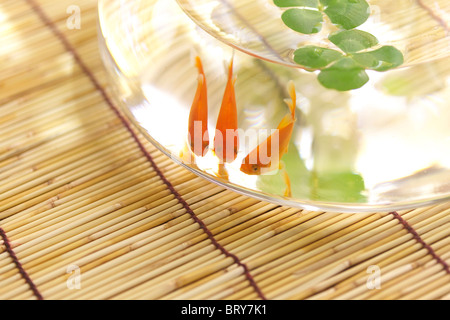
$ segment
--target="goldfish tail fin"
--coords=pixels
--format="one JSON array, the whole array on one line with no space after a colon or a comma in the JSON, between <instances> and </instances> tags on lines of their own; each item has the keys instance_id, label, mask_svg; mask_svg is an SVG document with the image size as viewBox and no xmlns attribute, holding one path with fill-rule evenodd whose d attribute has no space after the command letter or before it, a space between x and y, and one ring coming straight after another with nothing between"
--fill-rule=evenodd
<instances>
[{"instance_id":1,"label":"goldfish tail fin","mask_svg":"<svg viewBox=\"0 0 450 320\"><path fill-rule=\"evenodd\" d=\"M234 53L233 51L233 55L230 61L228 68L228 75L229 79L232 79L233 78L233 74L234 60Z\"/></svg>"},{"instance_id":2,"label":"goldfish tail fin","mask_svg":"<svg viewBox=\"0 0 450 320\"><path fill-rule=\"evenodd\" d=\"M229 175L227 170L224 164L219 164L218 167L218 171L216 175L220 178L227 180L229 180Z\"/></svg>"},{"instance_id":3,"label":"goldfish tail fin","mask_svg":"<svg viewBox=\"0 0 450 320\"><path fill-rule=\"evenodd\" d=\"M223 64L225 72L228 76L228 79L234 82L236 81L236 77L234 75L233 77L234 71L234 59L235 53L234 48L232 54L230 61L229 62L225 61L223 61Z\"/></svg>"},{"instance_id":4,"label":"goldfish tail fin","mask_svg":"<svg viewBox=\"0 0 450 320\"><path fill-rule=\"evenodd\" d=\"M280 165L279 166L282 171L283 179L286 185L286 188L284 192L284 196L287 197L292 197L291 182L288 174L286 170L285 165L283 161L280 161Z\"/></svg>"},{"instance_id":5,"label":"goldfish tail fin","mask_svg":"<svg viewBox=\"0 0 450 320\"><path fill-rule=\"evenodd\" d=\"M200 57L198 56L196 56L195 61L195 65L198 69L200 74L204 74L204 71L202 62Z\"/></svg>"},{"instance_id":6,"label":"goldfish tail fin","mask_svg":"<svg viewBox=\"0 0 450 320\"><path fill-rule=\"evenodd\" d=\"M283 117L283 118L280 122L277 128L279 130L286 127L290 125L294 122L295 119L292 118L292 114L288 114Z\"/></svg>"},{"instance_id":7,"label":"goldfish tail fin","mask_svg":"<svg viewBox=\"0 0 450 320\"><path fill-rule=\"evenodd\" d=\"M292 118L295 119L296 99L297 101L296 92L296 91L294 83L291 79L288 84L288 94L289 92L290 99L286 99L284 100L285 102L288 106L290 110Z\"/></svg>"}]
</instances>

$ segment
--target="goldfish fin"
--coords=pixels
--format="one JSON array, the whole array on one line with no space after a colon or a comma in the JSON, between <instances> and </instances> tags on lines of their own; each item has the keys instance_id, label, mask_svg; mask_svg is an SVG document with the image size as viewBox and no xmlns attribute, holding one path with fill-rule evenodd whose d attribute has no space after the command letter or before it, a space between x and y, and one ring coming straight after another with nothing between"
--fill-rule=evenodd
<instances>
[{"instance_id":1,"label":"goldfish fin","mask_svg":"<svg viewBox=\"0 0 450 320\"><path fill-rule=\"evenodd\" d=\"M227 170L224 164L219 163L218 166L217 177L221 178L225 180L229 180L229 175Z\"/></svg>"},{"instance_id":2,"label":"goldfish fin","mask_svg":"<svg viewBox=\"0 0 450 320\"><path fill-rule=\"evenodd\" d=\"M233 76L234 66L234 50L231 58L229 62L224 61L223 63L224 69L227 75L228 75L228 79L233 79L233 81L237 80L235 78L237 77Z\"/></svg>"},{"instance_id":3,"label":"goldfish fin","mask_svg":"<svg viewBox=\"0 0 450 320\"><path fill-rule=\"evenodd\" d=\"M233 55L230 61L228 68L228 75L231 80L233 78L233 74L234 60L234 55Z\"/></svg>"},{"instance_id":4,"label":"goldfish fin","mask_svg":"<svg viewBox=\"0 0 450 320\"><path fill-rule=\"evenodd\" d=\"M234 87L237 80L237 76L235 75L233 75L234 63L234 53L233 51L233 55L228 66L228 77L231 81L231 82Z\"/></svg>"},{"instance_id":5,"label":"goldfish fin","mask_svg":"<svg viewBox=\"0 0 450 320\"><path fill-rule=\"evenodd\" d=\"M285 165L283 161L280 161L280 165L279 166L282 171L283 179L286 185L286 188L284 192L284 196L287 197L292 197L292 195L291 182L288 174L286 170Z\"/></svg>"},{"instance_id":6,"label":"goldfish fin","mask_svg":"<svg viewBox=\"0 0 450 320\"><path fill-rule=\"evenodd\" d=\"M202 62L200 57L198 56L196 56L195 61L195 65L198 69L200 74L204 74L204 71Z\"/></svg>"},{"instance_id":7,"label":"goldfish fin","mask_svg":"<svg viewBox=\"0 0 450 320\"><path fill-rule=\"evenodd\" d=\"M290 112L290 113L283 118L280 123L278 127L278 129L280 129L289 125L296 121L295 115L296 107L296 93L294 84L292 80L290 82L289 80L288 88L289 94L291 98L289 99L284 99L284 102L288 105Z\"/></svg>"},{"instance_id":8,"label":"goldfish fin","mask_svg":"<svg viewBox=\"0 0 450 320\"><path fill-rule=\"evenodd\" d=\"M280 170L284 170L285 168L285 163L283 161L279 161L278 168Z\"/></svg>"},{"instance_id":9,"label":"goldfish fin","mask_svg":"<svg viewBox=\"0 0 450 320\"><path fill-rule=\"evenodd\" d=\"M291 114L288 114L281 120L278 126L278 129L281 129L293 123L295 119L292 118Z\"/></svg>"},{"instance_id":10,"label":"goldfish fin","mask_svg":"<svg viewBox=\"0 0 450 320\"><path fill-rule=\"evenodd\" d=\"M294 83L291 79L288 84L288 91L290 98L291 99L286 99L284 100L285 102L288 106L291 113L292 120L293 119L295 119L296 99L297 101L296 91Z\"/></svg>"}]
</instances>

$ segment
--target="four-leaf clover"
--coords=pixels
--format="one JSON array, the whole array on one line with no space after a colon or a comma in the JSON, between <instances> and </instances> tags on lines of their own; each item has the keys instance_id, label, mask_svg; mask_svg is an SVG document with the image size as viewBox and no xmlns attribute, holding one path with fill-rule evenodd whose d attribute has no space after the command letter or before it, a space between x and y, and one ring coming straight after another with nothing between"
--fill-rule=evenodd
<instances>
[{"instance_id":1,"label":"four-leaf clover","mask_svg":"<svg viewBox=\"0 0 450 320\"><path fill-rule=\"evenodd\" d=\"M346 91L359 88L368 82L369 78L365 70L368 69L379 71L385 71L400 66L404 61L402 53L392 46L384 46L374 49L378 44L377 38L366 32L359 30L343 30L331 34L328 39L339 48L342 52L332 49L315 46L307 46L297 49L294 53L294 61L308 70L312 71L317 70L321 71L318 78L319 82L325 87L342 91Z\"/></svg>"},{"instance_id":2,"label":"four-leaf clover","mask_svg":"<svg viewBox=\"0 0 450 320\"><path fill-rule=\"evenodd\" d=\"M344 91L360 88L370 80L365 70L385 71L400 66L404 61L403 54L393 46L379 46L378 38L367 32L354 29L366 21L370 14L370 8L366 0L274 0L275 5L282 8L288 8L282 15L283 22L290 28L298 32L306 34L313 34L321 31L325 15L341 29L329 35L328 40L342 51L312 45L301 47L294 52L294 61L309 71L321 70L318 79L324 87Z\"/></svg>"}]
</instances>

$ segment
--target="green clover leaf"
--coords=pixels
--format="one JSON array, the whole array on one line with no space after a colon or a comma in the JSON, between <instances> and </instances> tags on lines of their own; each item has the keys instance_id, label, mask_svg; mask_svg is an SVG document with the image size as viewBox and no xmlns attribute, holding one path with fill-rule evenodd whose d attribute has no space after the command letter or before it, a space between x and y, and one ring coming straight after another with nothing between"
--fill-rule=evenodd
<instances>
[{"instance_id":1,"label":"green clover leaf","mask_svg":"<svg viewBox=\"0 0 450 320\"><path fill-rule=\"evenodd\" d=\"M372 35L366 32L358 30L342 30L331 34L328 39L346 53L343 55L337 51L330 49L312 46L308 46L298 49L294 53L294 61L308 69L318 70L322 70L318 77L319 81L324 87L341 91L346 91L360 88L368 82L369 78L365 69L371 69L377 71L385 71L400 66L404 61L403 54L397 49L391 46L386 46L370 51L363 51L378 45L378 39Z\"/></svg>"},{"instance_id":2,"label":"green clover leaf","mask_svg":"<svg viewBox=\"0 0 450 320\"><path fill-rule=\"evenodd\" d=\"M353 53L357 52L373 47L378 44L378 39L371 34L360 30L341 30L331 34L328 39L346 53Z\"/></svg>"},{"instance_id":3,"label":"green clover leaf","mask_svg":"<svg viewBox=\"0 0 450 320\"><path fill-rule=\"evenodd\" d=\"M282 15L282 20L287 26L295 31L306 34L310 34L317 33L322 29L323 17L322 13L318 11L307 9L302 9L292 8L285 11Z\"/></svg>"},{"instance_id":4,"label":"green clover leaf","mask_svg":"<svg viewBox=\"0 0 450 320\"><path fill-rule=\"evenodd\" d=\"M325 13L330 19L333 23L338 25L347 30L355 28L366 22L370 15L370 7L366 0L321 0L322 5L326 6Z\"/></svg>"},{"instance_id":5,"label":"green clover leaf","mask_svg":"<svg viewBox=\"0 0 450 320\"><path fill-rule=\"evenodd\" d=\"M347 57L344 57L330 67L321 71L318 77L319 82L325 87L331 89L335 89L339 91L347 91L360 88L368 82L369 78L364 68L360 66L351 58Z\"/></svg>"},{"instance_id":6,"label":"green clover leaf","mask_svg":"<svg viewBox=\"0 0 450 320\"><path fill-rule=\"evenodd\" d=\"M376 50L353 54L353 59L361 65L367 68L372 69L378 71L386 71L393 68L400 66L404 63L404 59L403 55L399 50L394 47L390 46L384 46Z\"/></svg>"},{"instance_id":7,"label":"green clover leaf","mask_svg":"<svg viewBox=\"0 0 450 320\"><path fill-rule=\"evenodd\" d=\"M294 61L298 64L304 66L305 68L314 70L319 69L325 68L342 57L341 53L335 50L320 47L316 46L306 46L301 48L300 48L294 52Z\"/></svg>"}]
</instances>

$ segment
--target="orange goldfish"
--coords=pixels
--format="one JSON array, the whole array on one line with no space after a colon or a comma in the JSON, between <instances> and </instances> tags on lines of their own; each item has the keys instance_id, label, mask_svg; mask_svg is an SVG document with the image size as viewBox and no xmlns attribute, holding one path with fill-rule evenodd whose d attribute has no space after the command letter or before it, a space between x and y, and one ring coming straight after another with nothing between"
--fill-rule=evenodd
<instances>
[{"instance_id":1,"label":"orange goldfish","mask_svg":"<svg viewBox=\"0 0 450 320\"><path fill-rule=\"evenodd\" d=\"M280 168L280 161L282 157L288 150L288 146L293 132L294 124L296 120L295 116L296 102L296 93L294 85L292 81L289 81L288 89L291 100L285 100L291 112L282 119L274 133L271 135L248 154L241 164L240 170L245 173L251 175L259 175L265 172L269 172Z\"/></svg>"},{"instance_id":2,"label":"orange goldfish","mask_svg":"<svg viewBox=\"0 0 450 320\"><path fill-rule=\"evenodd\" d=\"M230 163L236 159L239 147L239 140L237 132L238 124L236 102L234 84L235 86L236 79L233 75L233 57L228 67L228 79L218 117L216 128L216 134L214 140L214 151L217 157L223 162Z\"/></svg>"},{"instance_id":3,"label":"orange goldfish","mask_svg":"<svg viewBox=\"0 0 450 320\"><path fill-rule=\"evenodd\" d=\"M208 122L208 112L207 89L206 78L200 57L196 56L196 66L198 69L198 84L193 103L190 110L189 121L189 143L192 151L198 156L204 156L207 152L209 144L209 139L207 126Z\"/></svg>"}]
</instances>

